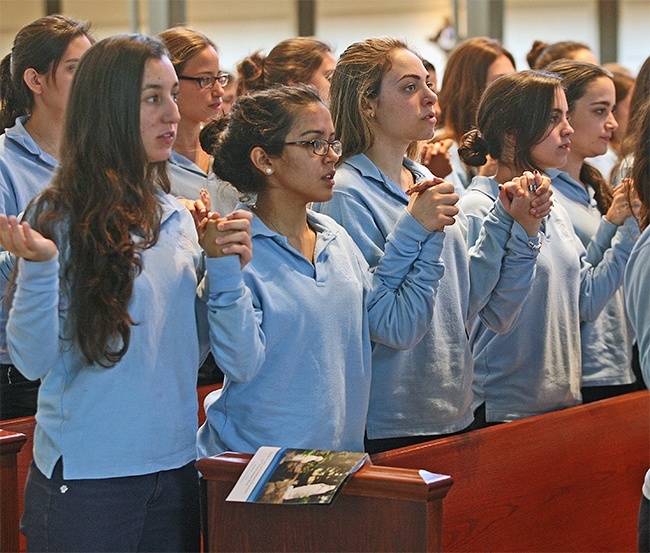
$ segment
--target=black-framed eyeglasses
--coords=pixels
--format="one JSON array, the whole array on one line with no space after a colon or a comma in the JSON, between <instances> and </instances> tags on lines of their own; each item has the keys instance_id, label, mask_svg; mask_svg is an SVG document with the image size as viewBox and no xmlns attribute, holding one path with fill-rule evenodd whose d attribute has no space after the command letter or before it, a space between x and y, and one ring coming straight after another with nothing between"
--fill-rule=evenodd
<instances>
[{"instance_id":1,"label":"black-framed eyeglasses","mask_svg":"<svg viewBox=\"0 0 650 553\"><path fill-rule=\"evenodd\" d=\"M228 84L230 75L225 72L221 72L215 76L211 75L198 77L178 76L179 80L189 80L197 82L197 83L201 89L210 89L214 87L215 82L218 82L223 88Z\"/></svg>"},{"instance_id":2,"label":"black-framed eyeglasses","mask_svg":"<svg viewBox=\"0 0 650 553\"><path fill-rule=\"evenodd\" d=\"M338 140L327 140L323 138L319 138L309 141L305 141L285 142L284 145L311 145L314 154L321 156L326 156L331 148L336 155L340 156L342 152L342 143Z\"/></svg>"}]
</instances>

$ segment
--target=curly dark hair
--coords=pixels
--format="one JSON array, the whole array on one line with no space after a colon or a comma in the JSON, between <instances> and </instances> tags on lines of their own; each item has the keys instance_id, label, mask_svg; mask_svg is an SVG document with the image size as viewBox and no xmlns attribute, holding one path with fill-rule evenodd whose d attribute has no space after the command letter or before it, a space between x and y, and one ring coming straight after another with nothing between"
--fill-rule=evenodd
<instances>
[{"instance_id":1,"label":"curly dark hair","mask_svg":"<svg viewBox=\"0 0 650 553\"><path fill-rule=\"evenodd\" d=\"M110 368L119 362L128 349L133 321L128 311L135 278L142 268L141 251L153 246L159 238L161 209L157 196L157 189L170 191L165 162L149 164L142 141L140 127L141 88L146 61L166 56L166 49L160 40L139 35L122 35L106 39L91 47L81 60L73 78L63 132L60 166L51 184L28 208L26 218L45 236L57 241L60 250L67 246L64 269L72 316L66 334L73 337L88 363ZM67 234L61 239L61 228Z\"/></svg>"}]
</instances>

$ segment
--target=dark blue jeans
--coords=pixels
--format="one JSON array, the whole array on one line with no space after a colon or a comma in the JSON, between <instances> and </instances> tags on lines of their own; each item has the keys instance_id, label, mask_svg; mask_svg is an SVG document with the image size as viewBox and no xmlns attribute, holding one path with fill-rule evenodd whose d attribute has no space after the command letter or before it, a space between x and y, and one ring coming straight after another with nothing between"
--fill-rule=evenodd
<instances>
[{"instance_id":1,"label":"dark blue jeans","mask_svg":"<svg viewBox=\"0 0 650 553\"><path fill-rule=\"evenodd\" d=\"M25 509L21 523L21 530L27 538L27 551L119 552L124 551L175 552L200 551L200 523L198 475L193 463L177 469L139 476L99 479L64 480L62 476L62 460L58 461L51 479L44 476L32 462L25 488Z\"/></svg>"}]
</instances>

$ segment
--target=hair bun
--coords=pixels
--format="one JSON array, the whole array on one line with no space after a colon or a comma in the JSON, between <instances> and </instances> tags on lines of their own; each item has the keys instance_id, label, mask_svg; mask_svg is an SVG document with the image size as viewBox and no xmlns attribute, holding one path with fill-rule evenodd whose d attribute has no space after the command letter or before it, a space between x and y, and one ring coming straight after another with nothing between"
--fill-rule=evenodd
<instances>
[{"instance_id":1,"label":"hair bun","mask_svg":"<svg viewBox=\"0 0 650 553\"><path fill-rule=\"evenodd\" d=\"M229 119L229 115L224 115L224 116L212 119L207 122L202 129L199 136L199 141L203 150L210 155L213 155L214 148L220 136L225 130Z\"/></svg>"},{"instance_id":2,"label":"hair bun","mask_svg":"<svg viewBox=\"0 0 650 553\"><path fill-rule=\"evenodd\" d=\"M489 153L488 145L481 133L478 129L473 129L463 135L458 150L459 155L464 162L471 166L483 166L487 161L487 156Z\"/></svg>"}]
</instances>

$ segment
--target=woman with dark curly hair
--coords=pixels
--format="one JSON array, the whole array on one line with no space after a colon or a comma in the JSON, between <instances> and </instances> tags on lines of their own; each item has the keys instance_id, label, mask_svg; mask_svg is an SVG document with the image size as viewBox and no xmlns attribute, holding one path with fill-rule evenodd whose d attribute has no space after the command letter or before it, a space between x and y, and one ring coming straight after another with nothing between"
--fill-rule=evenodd
<instances>
[{"instance_id":1,"label":"woman with dark curly hair","mask_svg":"<svg viewBox=\"0 0 650 553\"><path fill-rule=\"evenodd\" d=\"M199 352L195 313L197 275L201 254L192 217L169 193L169 183L165 169L180 118L176 102L179 82L161 41L138 35L123 35L101 41L85 53L74 75L63 130L60 165L51 185L27 207L24 222L0 214L0 245L19 258L7 333L9 351L15 364L28 378L41 379L34 437L34 459L26 484L22 529L30 551L197 551L199 547L199 510L195 439L197 420L196 382ZM221 223L235 228L217 253L250 256L246 217Z\"/></svg>"}]
</instances>

